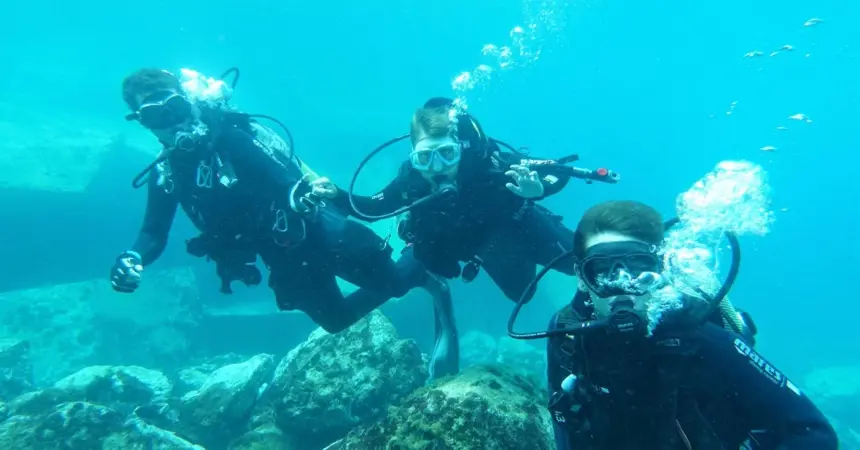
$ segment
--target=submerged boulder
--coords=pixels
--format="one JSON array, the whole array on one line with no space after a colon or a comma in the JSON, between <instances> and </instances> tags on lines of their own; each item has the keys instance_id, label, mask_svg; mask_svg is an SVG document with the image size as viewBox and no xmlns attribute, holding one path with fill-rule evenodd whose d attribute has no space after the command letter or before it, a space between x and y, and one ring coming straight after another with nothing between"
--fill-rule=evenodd
<instances>
[{"instance_id":1,"label":"submerged boulder","mask_svg":"<svg viewBox=\"0 0 860 450\"><path fill-rule=\"evenodd\" d=\"M257 423L273 419L280 429L293 436L301 436L301 441L311 448L323 441L327 443L344 435L355 426L375 419L383 415L389 405L397 403L426 382L428 373L419 348L414 341L400 339L393 325L381 312L375 311L348 329L336 334L330 334L318 328L308 339L290 352L278 365L267 398L271 414L259 413Z\"/></svg>"},{"instance_id":2,"label":"submerged boulder","mask_svg":"<svg viewBox=\"0 0 860 450\"><path fill-rule=\"evenodd\" d=\"M440 380L413 393L398 406L391 408L387 416L375 423L357 427L341 440L329 446L326 450L421 450L447 450L474 449L519 450L526 448L536 450L551 450L555 448L550 415L542 400L544 392L530 381L505 368L493 366L469 368L457 376Z\"/></svg>"},{"instance_id":3,"label":"submerged boulder","mask_svg":"<svg viewBox=\"0 0 860 450\"><path fill-rule=\"evenodd\" d=\"M15 339L0 339L0 399L10 399L33 389L33 368L29 356L29 342Z\"/></svg>"},{"instance_id":4,"label":"submerged boulder","mask_svg":"<svg viewBox=\"0 0 860 450\"><path fill-rule=\"evenodd\" d=\"M88 402L106 405L125 414L129 413L139 406L166 401L172 389L170 381L160 372L135 366L92 366L83 369L57 382L49 388L25 394L12 401L9 406L14 414L35 414L61 403L68 402Z\"/></svg>"},{"instance_id":5,"label":"submerged boulder","mask_svg":"<svg viewBox=\"0 0 860 450\"><path fill-rule=\"evenodd\" d=\"M122 415L107 407L86 402L68 402L57 405L41 414L33 415L20 415L11 417L0 425L0 448L17 450L70 449L99 448L102 440L113 432L121 429L123 420Z\"/></svg>"},{"instance_id":6,"label":"submerged boulder","mask_svg":"<svg viewBox=\"0 0 860 450\"><path fill-rule=\"evenodd\" d=\"M241 363L247 360L248 357L231 353L206 358L192 366L186 367L178 371L177 376L177 384L175 388L174 395L181 396L191 391L200 389L211 374L218 369L227 365Z\"/></svg>"},{"instance_id":7,"label":"submerged boulder","mask_svg":"<svg viewBox=\"0 0 860 450\"><path fill-rule=\"evenodd\" d=\"M227 365L216 370L210 374L199 389L191 391L181 397L176 408L179 413L178 420L183 431L208 448L224 448L227 442L245 432L254 406L271 379L274 368L274 361L272 355L260 354L242 363Z\"/></svg>"},{"instance_id":8,"label":"submerged boulder","mask_svg":"<svg viewBox=\"0 0 860 450\"><path fill-rule=\"evenodd\" d=\"M206 450L201 447L186 441L169 432L147 424L134 417L125 421L123 415L109 407L85 402L67 402L55 406L39 414L13 416L0 425L0 448L22 450L75 449L132 450Z\"/></svg>"}]
</instances>

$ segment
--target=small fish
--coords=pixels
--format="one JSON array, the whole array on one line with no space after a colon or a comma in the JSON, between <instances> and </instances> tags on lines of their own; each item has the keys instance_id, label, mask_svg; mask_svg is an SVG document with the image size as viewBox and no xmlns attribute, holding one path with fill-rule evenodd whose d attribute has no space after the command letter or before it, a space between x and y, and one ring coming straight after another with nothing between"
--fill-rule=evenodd
<instances>
[{"instance_id":1,"label":"small fish","mask_svg":"<svg viewBox=\"0 0 860 450\"><path fill-rule=\"evenodd\" d=\"M773 146L765 146L759 149L762 151L767 152L772 152L777 150L777 148Z\"/></svg>"},{"instance_id":2,"label":"small fish","mask_svg":"<svg viewBox=\"0 0 860 450\"><path fill-rule=\"evenodd\" d=\"M780 131L784 131L789 129L788 128L784 126L778 126L777 125L776 130Z\"/></svg>"},{"instance_id":3,"label":"small fish","mask_svg":"<svg viewBox=\"0 0 860 450\"><path fill-rule=\"evenodd\" d=\"M775 51L769 54L770 57L773 57L781 53L780 51Z\"/></svg>"},{"instance_id":4,"label":"small fish","mask_svg":"<svg viewBox=\"0 0 860 450\"><path fill-rule=\"evenodd\" d=\"M807 123L811 123L812 121L809 117L804 114L800 113L787 117L789 118L787 119L793 120L806 122Z\"/></svg>"},{"instance_id":5,"label":"small fish","mask_svg":"<svg viewBox=\"0 0 860 450\"><path fill-rule=\"evenodd\" d=\"M764 53L760 51L755 50L747 53L744 56L745 59L753 58L763 56Z\"/></svg>"},{"instance_id":6,"label":"small fish","mask_svg":"<svg viewBox=\"0 0 860 450\"><path fill-rule=\"evenodd\" d=\"M790 52L794 50L794 47L791 45L786 44L780 48L780 51L788 51Z\"/></svg>"},{"instance_id":7,"label":"small fish","mask_svg":"<svg viewBox=\"0 0 860 450\"><path fill-rule=\"evenodd\" d=\"M824 21L818 18L811 18L804 23L804 27L811 27L823 22Z\"/></svg>"}]
</instances>

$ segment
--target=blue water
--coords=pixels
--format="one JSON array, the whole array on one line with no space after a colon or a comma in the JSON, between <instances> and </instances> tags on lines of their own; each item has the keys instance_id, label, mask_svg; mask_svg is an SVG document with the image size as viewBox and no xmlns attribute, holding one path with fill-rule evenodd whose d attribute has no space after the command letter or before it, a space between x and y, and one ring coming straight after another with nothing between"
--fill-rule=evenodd
<instances>
[{"instance_id":1,"label":"blue water","mask_svg":"<svg viewBox=\"0 0 860 450\"><path fill-rule=\"evenodd\" d=\"M546 202L572 226L586 207L607 199L635 199L657 206L667 217L673 213L674 198L723 159L749 159L768 170L777 219L769 236L743 238L744 263L732 296L735 304L750 311L758 322L762 352L789 374L803 374L818 366L860 363L860 341L857 334L856 254L860 253L860 215L857 211L857 121L860 116L859 3L846 1L715 2L572 1L561 12L565 29L548 37L538 62L496 76L469 104L490 135L552 157L578 152L586 166L607 166L623 174L619 186L571 184L564 193ZM451 78L482 63L480 49L487 43L505 44L510 28L524 21L521 0L306 2L236 1L58 2L40 1L6 3L0 15L0 100L20 108L68 113L121 122L126 111L120 95L121 78L139 67L193 68L214 76L235 65L243 71L233 102L244 110L275 115L291 127L299 154L316 170L345 186L362 156L382 141L407 131L412 111L431 96L451 95ZM140 167L120 159L104 170L85 196L46 199L35 193L0 191L3 208L0 290L104 276L115 255L132 242L143 210L143 192L130 190L128 182ZM500 334L511 304L483 279L473 286L455 286L462 299L458 312L462 328L478 328ZM546 301L530 306L523 323L535 327L545 324L553 308ZM88 226L71 229L75 221L47 204L78 204ZM188 263L177 237L159 265L166 266ZM796 112L808 115L812 124L788 120ZM813 28L802 26L812 16L826 21ZM742 58L753 49L766 53L758 59ZM787 43L796 50L767 56ZM403 157L395 152L387 154L389 164ZM180 222L177 229L190 233L188 223ZM777 152L760 152L763 146L776 146Z\"/></svg>"}]
</instances>

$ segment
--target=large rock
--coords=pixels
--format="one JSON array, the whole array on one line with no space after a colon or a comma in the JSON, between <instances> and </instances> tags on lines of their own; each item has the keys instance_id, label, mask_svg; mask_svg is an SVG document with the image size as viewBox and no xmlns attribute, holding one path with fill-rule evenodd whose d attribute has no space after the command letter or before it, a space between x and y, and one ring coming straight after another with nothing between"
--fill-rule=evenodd
<instances>
[{"instance_id":1,"label":"large rock","mask_svg":"<svg viewBox=\"0 0 860 450\"><path fill-rule=\"evenodd\" d=\"M70 402L57 405L42 413L35 415L19 415L11 417L0 425L0 448L20 450L67 449L82 449L99 448L101 441L111 433L120 429L123 421L123 416L110 408L85 402Z\"/></svg>"},{"instance_id":2,"label":"large rock","mask_svg":"<svg viewBox=\"0 0 860 450\"><path fill-rule=\"evenodd\" d=\"M456 376L441 380L412 394L398 406L391 408L387 416L375 423L358 427L341 440L329 446L326 450L375 450L379 449L426 450L492 449L497 450L555 450L550 416L543 402L543 391L527 379L500 367L473 367Z\"/></svg>"},{"instance_id":3,"label":"large rock","mask_svg":"<svg viewBox=\"0 0 860 450\"><path fill-rule=\"evenodd\" d=\"M101 366L90 366L57 382L53 386L43 390L25 394L15 399L9 406L14 414L38 414L59 403L80 401L108 405L112 408L126 414L143 405L165 402L173 388L170 382L161 372L134 366L123 367Z\"/></svg>"},{"instance_id":4,"label":"large rock","mask_svg":"<svg viewBox=\"0 0 860 450\"><path fill-rule=\"evenodd\" d=\"M329 334L320 328L312 333L308 340L290 352L276 368L272 385L267 394L278 427L288 434L301 437L309 449L320 442L329 442L345 434L355 426L382 416L389 405L396 403L426 382L428 375L420 350L413 340L400 340L391 322L380 312L375 311L348 329L338 334ZM258 418L257 423L266 420Z\"/></svg>"},{"instance_id":5,"label":"large rock","mask_svg":"<svg viewBox=\"0 0 860 450\"><path fill-rule=\"evenodd\" d=\"M191 391L200 389L212 373L223 366L245 362L249 357L230 353L231 354L219 355L203 359L192 366L181 369L177 374L177 385L175 386L174 395L181 396Z\"/></svg>"},{"instance_id":6,"label":"large rock","mask_svg":"<svg viewBox=\"0 0 860 450\"><path fill-rule=\"evenodd\" d=\"M87 449L120 450L206 450L182 439L167 431L151 426L133 417L126 421L123 415L111 408L86 402L67 402L55 406L39 414L13 416L0 425L0 448L19 450L39 450L60 449L64 450Z\"/></svg>"},{"instance_id":7,"label":"large rock","mask_svg":"<svg viewBox=\"0 0 860 450\"><path fill-rule=\"evenodd\" d=\"M33 369L29 357L29 343L25 341L10 339L0 339L0 399L10 399L16 396L33 389Z\"/></svg>"},{"instance_id":8,"label":"large rock","mask_svg":"<svg viewBox=\"0 0 860 450\"><path fill-rule=\"evenodd\" d=\"M191 339L201 313L195 278L191 269L182 268L172 270L147 272L145 282L133 296L115 293L106 279L100 278L95 280L0 293L0 338L12 338L30 342L30 355L37 385L48 385L63 377L80 369L95 364L116 364L168 368L186 361L194 350Z\"/></svg>"},{"instance_id":9,"label":"large rock","mask_svg":"<svg viewBox=\"0 0 860 450\"><path fill-rule=\"evenodd\" d=\"M227 365L216 370L209 376L200 388L184 395L177 406L179 413L179 421L184 432L193 437L193 441L202 443L209 449L224 448L229 441L245 432L252 409L271 379L274 368L274 361L272 355L258 355L242 363Z\"/></svg>"}]
</instances>

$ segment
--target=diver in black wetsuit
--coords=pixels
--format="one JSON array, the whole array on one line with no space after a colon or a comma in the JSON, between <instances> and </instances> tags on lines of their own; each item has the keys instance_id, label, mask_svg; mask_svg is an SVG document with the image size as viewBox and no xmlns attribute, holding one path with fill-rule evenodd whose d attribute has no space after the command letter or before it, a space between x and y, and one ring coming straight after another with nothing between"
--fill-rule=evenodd
<instances>
[{"instance_id":1,"label":"diver in black wetsuit","mask_svg":"<svg viewBox=\"0 0 860 450\"><path fill-rule=\"evenodd\" d=\"M477 275L477 269L482 266L509 299L518 299L534 275L538 264L544 265L571 246L574 233L564 226L561 218L534 203L561 191L570 179L566 176L557 176L546 170L549 166L521 164L520 155L501 151L496 141L488 138L474 117L461 113L453 124L449 118L453 107L450 99L434 98L418 109L413 118L409 137L412 145L409 161L404 162L396 179L376 195L369 197L355 196L341 189L335 201L345 208L351 208L357 219L372 220L393 216L408 209L408 216L398 224L399 235L414 249L414 254L431 272L446 278L462 277L468 282ZM573 275L573 264L556 268L562 272ZM533 160L538 164L550 161ZM462 270L460 262L467 262Z\"/></svg>"},{"instance_id":2,"label":"diver in black wetsuit","mask_svg":"<svg viewBox=\"0 0 860 450\"><path fill-rule=\"evenodd\" d=\"M636 202L609 202L592 207L578 224L573 251L581 286L576 299L552 318L550 330L572 330L550 338L548 345L548 379L557 450L630 450L634 449L681 450L761 449L768 450L837 450L836 433L821 412L791 381L753 349L752 323L738 334L723 327L719 316L690 320L697 308L686 308L664 317L649 338L640 324L651 295L635 283L619 283L611 281L650 279L661 272L662 259L654 253L663 238L663 226L659 212ZM590 319L620 318L614 326L592 331L583 330Z\"/></svg>"},{"instance_id":3,"label":"diver in black wetsuit","mask_svg":"<svg viewBox=\"0 0 860 450\"><path fill-rule=\"evenodd\" d=\"M211 100L197 100L174 74L155 69L143 69L124 79L123 96L132 112L128 120L135 120L155 134L164 146L161 157L134 184L148 179L148 201L143 225L135 245L119 256L111 274L112 285L118 292L132 292L138 287L143 267L153 263L164 250L177 207L181 207L203 235L188 242L188 252L215 260L228 293L230 281L239 280L251 285L261 282L255 263L259 254L270 271L269 282L281 310L302 310L329 333L343 330L391 298L404 296L411 288L423 287L429 290L448 330L444 344L456 347L436 349L444 361L434 359L431 369L438 374L457 372L456 337L450 310L450 296L446 283L432 276L407 252L395 263L391 258L392 249L368 227L347 218L321 198L335 194L325 177L307 183L311 174L277 135L244 115L211 108ZM335 276L357 285L360 289L345 297L338 287Z\"/></svg>"}]
</instances>

